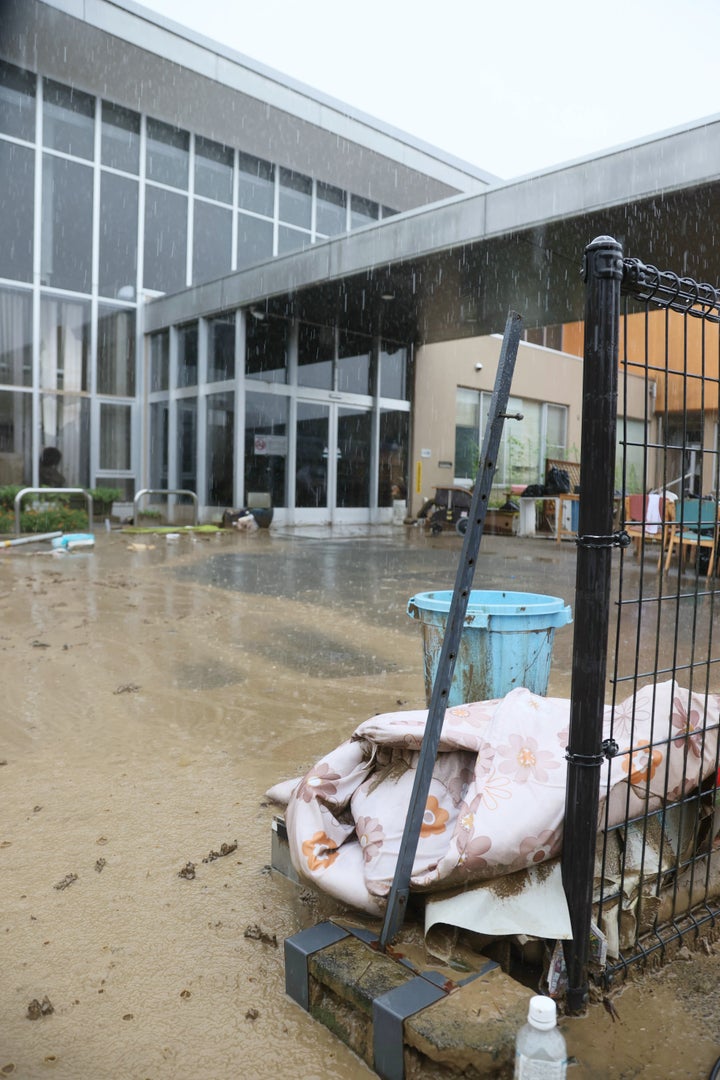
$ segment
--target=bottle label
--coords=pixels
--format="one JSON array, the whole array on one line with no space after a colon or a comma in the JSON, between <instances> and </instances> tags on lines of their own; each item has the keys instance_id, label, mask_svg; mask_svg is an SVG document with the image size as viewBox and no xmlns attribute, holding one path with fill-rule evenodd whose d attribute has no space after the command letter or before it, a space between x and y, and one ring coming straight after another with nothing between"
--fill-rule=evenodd
<instances>
[{"instance_id":1,"label":"bottle label","mask_svg":"<svg viewBox=\"0 0 720 1080\"><path fill-rule=\"evenodd\" d=\"M515 1080L564 1080L567 1074L566 1060L558 1061L538 1060L522 1054L516 1054Z\"/></svg>"}]
</instances>

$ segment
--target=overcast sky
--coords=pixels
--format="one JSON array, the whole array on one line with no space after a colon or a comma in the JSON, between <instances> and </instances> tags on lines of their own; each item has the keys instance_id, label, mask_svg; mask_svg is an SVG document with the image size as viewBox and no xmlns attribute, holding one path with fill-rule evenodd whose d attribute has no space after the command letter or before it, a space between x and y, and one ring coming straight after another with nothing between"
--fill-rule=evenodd
<instances>
[{"instance_id":1,"label":"overcast sky","mask_svg":"<svg viewBox=\"0 0 720 1080\"><path fill-rule=\"evenodd\" d=\"M367 0L345 3L340 0L145 0L143 5L505 179L576 158L720 112L720 0L605 0L600 4L571 0Z\"/></svg>"}]
</instances>

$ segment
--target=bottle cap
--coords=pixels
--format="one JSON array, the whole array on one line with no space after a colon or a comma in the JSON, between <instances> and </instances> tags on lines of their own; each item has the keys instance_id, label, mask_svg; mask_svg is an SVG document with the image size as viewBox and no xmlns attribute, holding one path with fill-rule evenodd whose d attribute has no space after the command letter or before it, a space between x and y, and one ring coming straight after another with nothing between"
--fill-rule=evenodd
<instances>
[{"instance_id":1,"label":"bottle cap","mask_svg":"<svg viewBox=\"0 0 720 1080\"><path fill-rule=\"evenodd\" d=\"M528 1022L534 1027L541 1030L548 1030L554 1027L557 1019L556 1004L553 999L542 995L531 997L528 1010Z\"/></svg>"}]
</instances>

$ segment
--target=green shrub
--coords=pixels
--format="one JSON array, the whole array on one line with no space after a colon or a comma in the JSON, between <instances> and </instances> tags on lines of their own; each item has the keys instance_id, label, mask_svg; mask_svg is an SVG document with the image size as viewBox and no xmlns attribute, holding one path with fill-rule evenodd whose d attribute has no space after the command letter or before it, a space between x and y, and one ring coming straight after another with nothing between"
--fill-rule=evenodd
<instances>
[{"instance_id":1,"label":"green shrub","mask_svg":"<svg viewBox=\"0 0 720 1080\"><path fill-rule=\"evenodd\" d=\"M122 495L122 491L117 488L105 487L89 488L88 492L95 502L108 504L112 504L115 500L119 500Z\"/></svg>"},{"instance_id":2,"label":"green shrub","mask_svg":"<svg viewBox=\"0 0 720 1080\"><path fill-rule=\"evenodd\" d=\"M31 510L22 511L20 517L21 533L40 533L60 531L65 532L87 531L89 523L87 511L73 509L59 504L43 510ZM15 533L15 519L14 512L9 512L3 507L0 511L0 534Z\"/></svg>"},{"instance_id":3,"label":"green shrub","mask_svg":"<svg viewBox=\"0 0 720 1080\"><path fill-rule=\"evenodd\" d=\"M23 485L6 485L0 487L0 509L14 511L14 501L17 494L23 487Z\"/></svg>"}]
</instances>

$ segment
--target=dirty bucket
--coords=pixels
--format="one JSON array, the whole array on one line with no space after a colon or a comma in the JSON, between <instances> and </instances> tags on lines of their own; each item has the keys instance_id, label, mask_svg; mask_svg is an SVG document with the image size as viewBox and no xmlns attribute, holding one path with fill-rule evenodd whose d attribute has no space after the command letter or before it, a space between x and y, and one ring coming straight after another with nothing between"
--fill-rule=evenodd
<instances>
[{"instance_id":1,"label":"dirty bucket","mask_svg":"<svg viewBox=\"0 0 720 1080\"><path fill-rule=\"evenodd\" d=\"M540 594L499 591L472 591L470 595L447 706L468 702L502 697L516 687L524 687L541 696L547 693L555 629L572 622L571 608L559 598ZM453 595L452 590L415 594L408 602L408 615L422 624L426 700L429 705Z\"/></svg>"}]
</instances>

